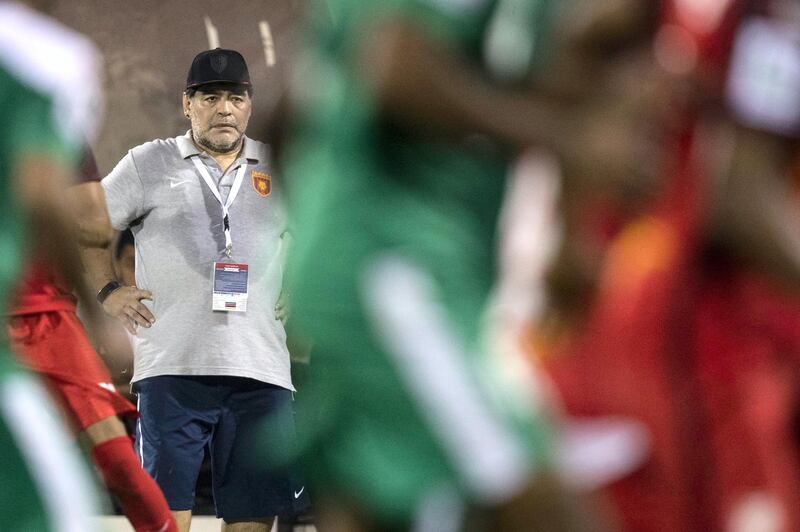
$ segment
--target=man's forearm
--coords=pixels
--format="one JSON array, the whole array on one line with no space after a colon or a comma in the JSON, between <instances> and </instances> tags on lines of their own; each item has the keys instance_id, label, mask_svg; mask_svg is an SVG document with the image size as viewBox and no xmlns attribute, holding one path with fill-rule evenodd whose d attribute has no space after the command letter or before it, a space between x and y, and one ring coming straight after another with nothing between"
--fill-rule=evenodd
<instances>
[{"instance_id":1,"label":"man's forearm","mask_svg":"<svg viewBox=\"0 0 800 532\"><path fill-rule=\"evenodd\" d=\"M88 282L95 294L111 281L116 280L116 276L113 268L112 253L110 245L101 247L88 247L81 244L80 251L81 257Z\"/></svg>"},{"instance_id":2,"label":"man's forearm","mask_svg":"<svg viewBox=\"0 0 800 532\"><path fill-rule=\"evenodd\" d=\"M109 218L102 186L96 181L74 187L71 191L71 203L81 222L79 226L78 237L80 253L86 275L96 297L109 282L117 280L113 262L113 230ZM141 303L142 299L152 300L152 294L146 290L140 290L133 286L111 287L103 295L101 303L106 313L119 319L131 334L135 334L138 326L149 327L155 322L155 318L150 310Z\"/></svg>"},{"instance_id":3,"label":"man's forearm","mask_svg":"<svg viewBox=\"0 0 800 532\"><path fill-rule=\"evenodd\" d=\"M114 233L107 211L103 189L99 182L89 182L71 187L68 191L69 204L77 221L77 236L81 258L87 279L95 294L104 286L115 278L111 251Z\"/></svg>"}]
</instances>

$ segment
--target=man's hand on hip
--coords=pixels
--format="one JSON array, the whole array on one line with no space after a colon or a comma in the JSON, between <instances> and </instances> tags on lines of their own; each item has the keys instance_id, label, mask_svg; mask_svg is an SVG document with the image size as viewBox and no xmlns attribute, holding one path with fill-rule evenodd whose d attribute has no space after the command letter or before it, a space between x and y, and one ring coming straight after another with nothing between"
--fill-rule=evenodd
<instances>
[{"instance_id":1,"label":"man's hand on hip","mask_svg":"<svg viewBox=\"0 0 800 532\"><path fill-rule=\"evenodd\" d=\"M151 292L147 290L141 290L134 286L122 286L109 294L103 302L103 308L106 313L120 320L127 330L132 334L136 334L137 326L149 327L155 322L155 318L151 311L140 301L144 299L152 301L153 297Z\"/></svg>"}]
</instances>

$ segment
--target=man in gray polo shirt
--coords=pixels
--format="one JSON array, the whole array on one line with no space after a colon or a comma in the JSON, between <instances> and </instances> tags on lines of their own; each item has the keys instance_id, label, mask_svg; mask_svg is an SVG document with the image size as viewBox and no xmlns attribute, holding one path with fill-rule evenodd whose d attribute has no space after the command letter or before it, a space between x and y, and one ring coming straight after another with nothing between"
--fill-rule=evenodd
<instances>
[{"instance_id":1,"label":"man in gray polo shirt","mask_svg":"<svg viewBox=\"0 0 800 532\"><path fill-rule=\"evenodd\" d=\"M218 516L224 518L227 531L258 525L268 531L274 515L290 511L294 490L287 475L257 476L252 471L246 437L264 414L289 407L292 385L284 328L274 313L281 291L280 246L286 222L279 192L272 181L268 146L244 136L251 111L250 79L244 59L237 51L217 49L199 53L190 68L182 109L191 122L191 130L176 138L154 140L133 148L102 181L109 214L116 230L131 228L135 237L136 287L123 287L114 276L108 249L84 249L89 271L105 311L121 320L131 333L135 356L133 387L138 396L141 415L136 444L145 466L162 488L182 530L188 530L197 476L206 444L212 458L214 497Z\"/></svg>"}]
</instances>

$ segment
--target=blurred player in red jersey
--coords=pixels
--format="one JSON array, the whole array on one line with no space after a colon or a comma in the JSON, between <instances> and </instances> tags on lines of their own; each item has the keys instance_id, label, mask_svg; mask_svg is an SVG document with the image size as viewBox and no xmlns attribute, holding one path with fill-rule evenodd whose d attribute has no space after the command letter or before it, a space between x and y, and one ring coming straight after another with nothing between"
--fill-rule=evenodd
<instances>
[{"instance_id":1,"label":"blurred player in red jersey","mask_svg":"<svg viewBox=\"0 0 800 532\"><path fill-rule=\"evenodd\" d=\"M719 187L705 245L695 263L696 290L693 318L695 368L709 430L713 461L713 500L726 526L735 530L791 531L800 529L800 460L797 431L800 402L800 281L800 206L791 176L800 143L800 13L796 1L763 0L738 3L736 33L731 37L723 84L718 92L726 111L725 144L716 174Z\"/></svg>"},{"instance_id":2,"label":"blurred player in red jersey","mask_svg":"<svg viewBox=\"0 0 800 532\"><path fill-rule=\"evenodd\" d=\"M581 57L572 63L582 76L593 80L587 94L578 94L587 124L576 149L586 149L584 164L563 161L567 242L578 250L568 264L573 289L576 270L581 277L580 289L573 293L572 304L589 306L586 324L579 312L573 316L571 342L565 348L568 354L556 362L553 374L569 414L581 416L621 415L642 422L651 435L650 458L642 468L607 489L623 530L640 531L702 530L706 521L691 514L704 506L700 500L692 501L692 484L684 472L693 466L695 457L683 455L688 445L675 439L692 432L676 426L675 417L686 418L673 403L683 390L673 384L674 369L666 366L671 359L664 351L673 304L671 298L679 282L683 256L676 246L691 249L692 244L671 233L673 220L688 237L695 223L693 205L697 196L692 175L680 165L688 162L691 143L682 124L665 109L669 102L663 92L669 92L671 75L659 73L650 53L658 8L640 10L647 3L633 0L625 10L623 2L602 2L619 6L596 20L613 21L583 27L586 36L571 52ZM603 149L633 150L648 132L658 139L659 148L638 158L629 155L625 161L635 166L654 165L645 172L627 170L612 158L602 157ZM653 223L628 226L630 220L652 210L669 218L666 224L651 216ZM612 275L607 264L596 273L594 263L605 253L612 256L624 253L624 258L614 262ZM591 191L585 189L586 174L596 174L601 173ZM636 192L631 201L618 199L629 190ZM591 304L586 302L589 286L596 290ZM599 219L607 220L599 233L595 227ZM649 268L655 269L652 283L644 278L650 275ZM587 220L587 204L596 213ZM631 235L643 237L630 246ZM595 232L588 237L582 230L588 227ZM642 69L654 75L651 84ZM627 17L639 8L639 18ZM665 153L673 159L666 168ZM679 275L663 274L662 267ZM594 243L588 250L583 244L589 240ZM610 196L610 204L597 200ZM657 191L655 196L640 194Z\"/></svg>"},{"instance_id":3,"label":"blurred player in red jersey","mask_svg":"<svg viewBox=\"0 0 800 532\"><path fill-rule=\"evenodd\" d=\"M43 376L49 388L59 401L77 431L80 443L89 451L107 487L118 499L124 512L137 532L159 532L176 531L177 527L162 493L155 482L141 467L123 423L118 416L137 416L136 407L117 392L110 375L88 338L86 331L76 315L77 301L52 268L40 262L32 265L26 274L11 308L8 333L11 343L21 362ZM82 165L83 183L71 188L69 192L79 216L79 238L110 243L113 235L106 213L93 206L104 206L98 173L92 154L87 150Z\"/></svg>"},{"instance_id":4,"label":"blurred player in red jersey","mask_svg":"<svg viewBox=\"0 0 800 532\"><path fill-rule=\"evenodd\" d=\"M793 202L785 179L800 130L800 57L796 48L800 40L791 2L749 2L727 1L700 3L673 1L663 3L662 23L655 37L656 58L663 68L686 79L691 98L672 106L675 135L663 144L669 157L660 198L626 226L613 241L604 263L594 304L573 359L558 365L555 375L571 411L580 414L625 414L645 422L653 437L652 458L643 469L613 487L613 497L627 530L796 530L800 525L796 509L800 490L796 430L798 387L797 357L800 337L800 307L796 295L774 282L779 276L798 285L798 207Z\"/></svg>"}]
</instances>

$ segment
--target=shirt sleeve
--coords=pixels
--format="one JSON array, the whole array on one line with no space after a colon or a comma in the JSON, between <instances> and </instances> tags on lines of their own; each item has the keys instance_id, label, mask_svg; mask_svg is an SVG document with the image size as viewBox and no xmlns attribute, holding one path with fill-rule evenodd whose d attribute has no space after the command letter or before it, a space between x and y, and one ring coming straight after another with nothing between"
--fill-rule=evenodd
<instances>
[{"instance_id":1,"label":"shirt sleeve","mask_svg":"<svg viewBox=\"0 0 800 532\"><path fill-rule=\"evenodd\" d=\"M121 231L128 228L132 222L145 214L144 205L144 188L131 150L106 177L100 181L104 190L108 211L113 228Z\"/></svg>"},{"instance_id":2,"label":"shirt sleeve","mask_svg":"<svg viewBox=\"0 0 800 532\"><path fill-rule=\"evenodd\" d=\"M22 158L29 154L45 155L66 165L74 164L76 153L76 145L60 134L56 125L52 110L52 101L39 93L28 91L20 91L14 97L14 102L8 106L11 111L10 120L15 125L8 140L9 151L13 156L9 162L12 167Z\"/></svg>"}]
</instances>

